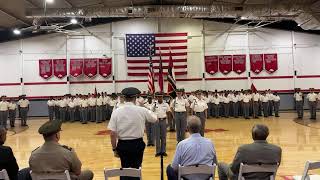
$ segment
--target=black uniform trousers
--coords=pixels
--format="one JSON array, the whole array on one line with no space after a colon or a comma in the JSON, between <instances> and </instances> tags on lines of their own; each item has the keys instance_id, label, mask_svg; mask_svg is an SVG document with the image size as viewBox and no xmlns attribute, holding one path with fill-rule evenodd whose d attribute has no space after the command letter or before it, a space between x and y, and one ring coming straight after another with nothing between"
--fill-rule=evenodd
<instances>
[{"instance_id":1,"label":"black uniform trousers","mask_svg":"<svg viewBox=\"0 0 320 180\"><path fill-rule=\"evenodd\" d=\"M142 138L138 138L140 139L128 140L119 140L117 146L116 150L120 158L122 168L135 168L137 169L142 166L141 165L142 163L144 150L145 148L145 144ZM137 180L140 178L130 177L120 177L120 180Z\"/></svg>"}]
</instances>

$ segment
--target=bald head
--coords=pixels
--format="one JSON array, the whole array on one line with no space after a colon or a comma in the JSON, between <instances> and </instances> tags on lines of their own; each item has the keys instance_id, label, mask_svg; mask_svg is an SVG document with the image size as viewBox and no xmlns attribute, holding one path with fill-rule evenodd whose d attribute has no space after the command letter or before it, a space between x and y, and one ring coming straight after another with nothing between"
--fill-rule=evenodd
<instances>
[{"instance_id":1,"label":"bald head","mask_svg":"<svg viewBox=\"0 0 320 180\"><path fill-rule=\"evenodd\" d=\"M188 129L191 134L198 133L200 133L201 127L201 123L200 119L196 116L192 115L194 116L189 116L187 121L187 125Z\"/></svg>"},{"instance_id":2,"label":"bald head","mask_svg":"<svg viewBox=\"0 0 320 180\"><path fill-rule=\"evenodd\" d=\"M253 126L252 131L252 136L253 140L266 140L269 134L269 130L267 126L262 124L257 124Z\"/></svg>"},{"instance_id":3,"label":"bald head","mask_svg":"<svg viewBox=\"0 0 320 180\"><path fill-rule=\"evenodd\" d=\"M6 136L7 132L5 128L1 127L0 128L0 145L3 145L4 144L6 140Z\"/></svg>"}]
</instances>

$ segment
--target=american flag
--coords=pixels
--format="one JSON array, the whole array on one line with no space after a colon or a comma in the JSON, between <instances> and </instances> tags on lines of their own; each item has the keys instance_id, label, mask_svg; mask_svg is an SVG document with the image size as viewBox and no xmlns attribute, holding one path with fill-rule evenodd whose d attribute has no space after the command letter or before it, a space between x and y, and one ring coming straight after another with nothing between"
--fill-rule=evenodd
<instances>
[{"instance_id":1,"label":"american flag","mask_svg":"<svg viewBox=\"0 0 320 180\"><path fill-rule=\"evenodd\" d=\"M165 75L167 74L168 64L169 62L170 48L172 52L171 54L175 70L175 75L187 75L187 55L188 33L156 33L154 34L126 34L126 46L127 56L128 72L128 76L147 76L149 67L148 65L149 61L149 47L150 45L154 47L152 50L153 56L152 61L154 65L154 72L157 76L159 69L160 53L159 50L161 49L162 60L163 64L163 70Z\"/></svg>"},{"instance_id":2,"label":"american flag","mask_svg":"<svg viewBox=\"0 0 320 180\"><path fill-rule=\"evenodd\" d=\"M150 94L154 94L155 93L154 78L154 73L152 59L152 53L153 53L151 48L153 47L151 45L149 48L149 65L148 80L148 89Z\"/></svg>"}]
</instances>

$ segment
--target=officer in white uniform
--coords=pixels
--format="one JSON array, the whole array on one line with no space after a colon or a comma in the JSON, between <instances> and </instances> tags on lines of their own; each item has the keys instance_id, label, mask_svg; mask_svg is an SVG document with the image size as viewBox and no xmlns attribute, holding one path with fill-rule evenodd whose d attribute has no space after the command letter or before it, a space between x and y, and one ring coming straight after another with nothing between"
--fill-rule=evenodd
<instances>
[{"instance_id":1,"label":"officer in white uniform","mask_svg":"<svg viewBox=\"0 0 320 180\"><path fill-rule=\"evenodd\" d=\"M47 101L48 109L49 120L52 121L54 118L54 109L55 103L53 99L53 97L49 97L51 98Z\"/></svg>"},{"instance_id":2,"label":"officer in white uniform","mask_svg":"<svg viewBox=\"0 0 320 180\"><path fill-rule=\"evenodd\" d=\"M0 127L2 127L6 129L7 129L7 125L8 111L8 102L6 101L4 96L3 95L0 99Z\"/></svg>"},{"instance_id":3,"label":"officer in white uniform","mask_svg":"<svg viewBox=\"0 0 320 180\"><path fill-rule=\"evenodd\" d=\"M207 115L207 111L208 107L206 102L205 101L201 99L201 92L199 89L196 93L196 96L194 100L191 104L190 106L196 116L200 118L201 122L201 129L200 133L202 137L204 137L205 123Z\"/></svg>"},{"instance_id":4,"label":"officer in white uniform","mask_svg":"<svg viewBox=\"0 0 320 180\"><path fill-rule=\"evenodd\" d=\"M12 98L8 105L9 113L10 126L13 127L15 127L15 123L16 113L17 106L13 98Z\"/></svg>"},{"instance_id":5,"label":"officer in white uniform","mask_svg":"<svg viewBox=\"0 0 320 180\"><path fill-rule=\"evenodd\" d=\"M303 94L299 89L297 89L294 95L295 105L296 105L296 109L298 116L299 119L302 119L303 117L303 107L304 103Z\"/></svg>"},{"instance_id":6,"label":"officer in white uniform","mask_svg":"<svg viewBox=\"0 0 320 180\"><path fill-rule=\"evenodd\" d=\"M29 105L30 103L28 99L26 99L26 95L22 95L22 100L21 98L18 102L19 108L20 106L21 118L21 125L24 126L28 126L27 123L27 116L29 109Z\"/></svg>"},{"instance_id":7,"label":"officer in white uniform","mask_svg":"<svg viewBox=\"0 0 320 180\"><path fill-rule=\"evenodd\" d=\"M316 119L316 115L317 101L317 95L314 91L314 88L310 88L310 91L308 95L307 96L308 101L309 103L310 115L310 119L314 120Z\"/></svg>"},{"instance_id":8,"label":"officer in white uniform","mask_svg":"<svg viewBox=\"0 0 320 180\"><path fill-rule=\"evenodd\" d=\"M176 91L177 97L171 102L170 106L172 110L173 114L173 118L175 119L176 129L176 136L177 142L179 142L185 139L185 133L187 126L187 109L190 105L187 99L185 99L182 97L183 89L176 89Z\"/></svg>"},{"instance_id":9,"label":"officer in white uniform","mask_svg":"<svg viewBox=\"0 0 320 180\"><path fill-rule=\"evenodd\" d=\"M136 95L141 93L138 89L131 87L122 90L122 93L125 97L125 105L117 109L112 113L111 118L108 125L108 129L111 130L110 139L111 137L111 143L115 156L120 156L121 164L122 168L140 168L142 163L145 146L143 139L144 132L145 128L145 122L147 121L156 123L158 117L151 111L143 107L135 105ZM138 178L121 177L120 180L131 179L140 179Z\"/></svg>"},{"instance_id":10,"label":"officer in white uniform","mask_svg":"<svg viewBox=\"0 0 320 180\"><path fill-rule=\"evenodd\" d=\"M159 92L157 92L156 95L156 100L152 107L152 111L157 115L158 122L155 123L156 151L156 157L160 156L162 154L163 156L167 156L166 149L166 144L167 124L167 117L170 111L170 109L169 105L165 102L163 100L163 93Z\"/></svg>"},{"instance_id":11,"label":"officer in white uniform","mask_svg":"<svg viewBox=\"0 0 320 180\"><path fill-rule=\"evenodd\" d=\"M279 113L280 101L280 97L277 92L275 92L272 97L273 97L274 109L275 113L275 117L279 117Z\"/></svg>"}]
</instances>

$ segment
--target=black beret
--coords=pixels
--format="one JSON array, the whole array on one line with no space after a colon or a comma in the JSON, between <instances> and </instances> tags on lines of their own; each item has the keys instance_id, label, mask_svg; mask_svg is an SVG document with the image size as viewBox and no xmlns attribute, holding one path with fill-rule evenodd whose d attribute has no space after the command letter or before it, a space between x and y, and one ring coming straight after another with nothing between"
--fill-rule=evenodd
<instances>
[{"instance_id":1,"label":"black beret","mask_svg":"<svg viewBox=\"0 0 320 180\"><path fill-rule=\"evenodd\" d=\"M133 97L141 93L142 92L138 89L133 87L129 87L124 89L123 89L121 93L126 97Z\"/></svg>"},{"instance_id":2,"label":"black beret","mask_svg":"<svg viewBox=\"0 0 320 180\"><path fill-rule=\"evenodd\" d=\"M157 92L156 91L155 96L162 96L165 95L161 92Z\"/></svg>"},{"instance_id":3,"label":"black beret","mask_svg":"<svg viewBox=\"0 0 320 180\"><path fill-rule=\"evenodd\" d=\"M61 121L57 120L52 120L54 121L49 121L43 124L39 129L39 131L38 129L39 134L47 135L56 133L60 131L61 131Z\"/></svg>"}]
</instances>

